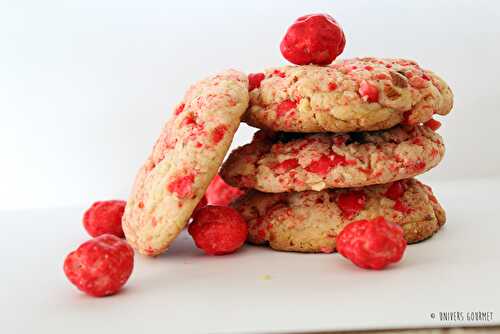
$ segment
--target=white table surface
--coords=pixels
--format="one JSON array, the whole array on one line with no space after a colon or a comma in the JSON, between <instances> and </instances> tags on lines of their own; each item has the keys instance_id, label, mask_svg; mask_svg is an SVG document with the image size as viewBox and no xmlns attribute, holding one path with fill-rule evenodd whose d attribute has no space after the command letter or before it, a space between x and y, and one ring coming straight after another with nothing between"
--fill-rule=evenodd
<instances>
[{"instance_id":1,"label":"white table surface","mask_svg":"<svg viewBox=\"0 0 500 334\"><path fill-rule=\"evenodd\" d=\"M71 208L4 212L0 213L3 230L0 235L1 253L0 316L3 333L238 333L255 333L422 327L482 325L476 322L443 322L431 318L430 313L479 311L493 312L494 320L485 324L500 324L500 245L498 236L500 232L498 193L500 180L485 180L433 183L433 189L448 213L448 221L442 231L429 240L409 247L402 263L383 271L368 271L357 268L338 255L282 253L248 245L237 254L221 257L205 256L195 248L188 234L182 234L168 253L154 259L136 255L135 271L125 289L118 295L101 299L88 297L76 290L65 278L62 269L64 256L87 238L80 221L83 210Z\"/></svg>"}]
</instances>

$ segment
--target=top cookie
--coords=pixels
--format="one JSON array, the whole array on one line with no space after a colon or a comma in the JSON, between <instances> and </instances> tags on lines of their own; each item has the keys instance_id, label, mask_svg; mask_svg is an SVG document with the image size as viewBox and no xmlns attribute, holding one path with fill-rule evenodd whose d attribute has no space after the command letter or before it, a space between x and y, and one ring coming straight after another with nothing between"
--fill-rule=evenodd
<instances>
[{"instance_id":1,"label":"top cookie","mask_svg":"<svg viewBox=\"0 0 500 334\"><path fill-rule=\"evenodd\" d=\"M175 109L171 118L164 127L162 132L154 146L153 151L139 172L125 210L122 222L123 229L128 242L141 253L147 255L156 255L166 250L188 221L194 209L206 190L210 182L215 175L232 141L233 136L239 125L241 117L248 105L248 82L245 74L237 71L230 70L198 82L189 89L182 102Z\"/></svg>"},{"instance_id":2,"label":"top cookie","mask_svg":"<svg viewBox=\"0 0 500 334\"><path fill-rule=\"evenodd\" d=\"M328 66L307 65L303 66L288 66L268 70L263 74L250 76L250 108L245 114L243 120L250 125L260 128L276 131L295 132L342 132L380 130L390 128L400 123L412 125L428 121L434 114L445 115L449 113L453 104L453 94L447 84L432 72L421 68L413 61L401 59L356 58L345 60L340 60Z\"/></svg>"}]
</instances>

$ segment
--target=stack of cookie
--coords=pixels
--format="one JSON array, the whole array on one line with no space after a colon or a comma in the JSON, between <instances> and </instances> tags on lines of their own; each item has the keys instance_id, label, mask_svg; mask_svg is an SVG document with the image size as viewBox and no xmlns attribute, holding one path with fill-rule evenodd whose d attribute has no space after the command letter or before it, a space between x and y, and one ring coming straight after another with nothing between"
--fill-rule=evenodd
<instances>
[{"instance_id":1,"label":"stack of cookie","mask_svg":"<svg viewBox=\"0 0 500 334\"><path fill-rule=\"evenodd\" d=\"M433 115L447 115L452 108L453 96L447 84L432 72L419 67L415 62L401 59L359 58L339 61L327 66L306 65L288 66L249 76L250 105L243 118L245 122L260 129L250 143L233 151L221 169L221 176L232 186L251 190L231 205L239 210L249 225L248 242L261 245L267 244L275 250L309 252L334 252L336 245L336 237L344 226L354 221L382 217L401 226L408 242L413 243L431 237L445 222L445 214L430 188L413 178L435 167L442 159L445 151L442 139L435 131L439 126Z\"/></svg>"}]
</instances>

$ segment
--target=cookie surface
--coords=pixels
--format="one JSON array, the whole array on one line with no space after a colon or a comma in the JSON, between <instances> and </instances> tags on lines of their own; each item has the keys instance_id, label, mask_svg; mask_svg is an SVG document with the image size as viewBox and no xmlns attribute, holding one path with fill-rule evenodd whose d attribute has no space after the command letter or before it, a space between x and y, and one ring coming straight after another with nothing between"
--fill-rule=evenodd
<instances>
[{"instance_id":1,"label":"cookie surface","mask_svg":"<svg viewBox=\"0 0 500 334\"><path fill-rule=\"evenodd\" d=\"M263 73L264 79L250 86L250 107L244 117L244 122L256 127L275 131L296 132L343 132L387 129L403 122L410 125L426 122L435 114L444 115L449 113L453 104L453 94L445 82L432 72L421 68L413 61L397 59L357 58L355 59L339 60L328 66L305 65L301 66L287 66L268 70Z\"/></svg>"},{"instance_id":2,"label":"cookie surface","mask_svg":"<svg viewBox=\"0 0 500 334\"><path fill-rule=\"evenodd\" d=\"M230 145L235 132L239 125L241 117L248 105L248 82L245 74L230 70L201 81L190 87L183 100L175 109L171 118L164 127L147 161L139 171L122 220L123 229L128 242L142 254L153 256L165 251L187 223L194 209L206 190L210 182L215 175Z\"/></svg>"},{"instance_id":3,"label":"cookie surface","mask_svg":"<svg viewBox=\"0 0 500 334\"><path fill-rule=\"evenodd\" d=\"M256 133L252 142L233 151L222 167L221 174L225 181L238 188L251 188L270 193L311 190L319 191L328 188L344 188L386 183L419 175L437 165L442 159L445 150L441 136L424 125L412 126L401 126L374 132L365 132L341 134L326 133L314 134L270 133L262 130Z\"/></svg>"},{"instance_id":4,"label":"cookie surface","mask_svg":"<svg viewBox=\"0 0 500 334\"><path fill-rule=\"evenodd\" d=\"M403 190L396 199L389 189L392 184L379 185L353 189L343 189L273 194L250 191L231 205L243 215L249 226L248 242L259 245L268 245L274 249L284 251L309 252L322 252L329 253L335 251L336 243L336 237L344 227L351 222L363 219L371 219L382 216L388 221L399 224L403 228L405 239L411 244L431 237L444 224L446 219L444 211L432 193L431 189L414 179L398 181ZM339 198L353 192L364 197L364 206L353 214L347 215L343 204L339 204Z\"/></svg>"}]
</instances>

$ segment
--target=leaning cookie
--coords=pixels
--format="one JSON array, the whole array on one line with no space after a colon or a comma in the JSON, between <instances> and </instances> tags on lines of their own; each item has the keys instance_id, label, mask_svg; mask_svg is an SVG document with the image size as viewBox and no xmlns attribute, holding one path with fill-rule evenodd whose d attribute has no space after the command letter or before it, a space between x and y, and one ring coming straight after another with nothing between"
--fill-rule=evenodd
<instances>
[{"instance_id":1,"label":"leaning cookie","mask_svg":"<svg viewBox=\"0 0 500 334\"><path fill-rule=\"evenodd\" d=\"M230 145L235 132L239 125L241 117L248 105L248 82L245 74L230 70L198 82L189 89L182 102L176 108L171 118L166 124L149 157L138 173L123 216L122 225L128 242L142 254L153 256L166 250L186 224L198 202L202 197L210 182L215 175Z\"/></svg>"},{"instance_id":2,"label":"leaning cookie","mask_svg":"<svg viewBox=\"0 0 500 334\"><path fill-rule=\"evenodd\" d=\"M274 131L297 132L341 132L378 130L392 127L399 123L416 124L428 121L434 114L445 115L450 112L453 102L453 95L447 84L432 72L421 68L413 61L398 59L356 58L357 59L340 60L328 66L307 65L303 66L287 66L270 70L250 76L250 107L244 117L244 121L253 126Z\"/></svg>"},{"instance_id":3,"label":"leaning cookie","mask_svg":"<svg viewBox=\"0 0 500 334\"><path fill-rule=\"evenodd\" d=\"M335 251L337 236L346 225L354 221L365 219L371 219L382 216L388 221L398 224L403 228L405 239L411 244L431 237L445 222L445 213L428 187L413 178L388 184L359 188L273 194L250 191L231 205L243 215L249 226L248 242L262 246L268 244L271 248L282 251L311 252L324 252L329 253Z\"/></svg>"},{"instance_id":4,"label":"leaning cookie","mask_svg":"<svg viewBox=\"0 0 500 334\"><path fill-rule=\"evenodd\" d=\"M319 191L328 188L344 188L386 183L419 175L437 165L443 157L445 150L441 136L422 124L417 126L397 126L388 130L369 132L338 134L329 133L313 134L269 133L262 131L257 132L252 142L233 151L223 166L221 174L225 181L238 188L251 188L266 192L277 193L282 192L312 190Z\"/></svg>"}]
</instances>

